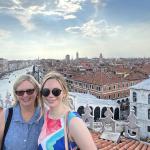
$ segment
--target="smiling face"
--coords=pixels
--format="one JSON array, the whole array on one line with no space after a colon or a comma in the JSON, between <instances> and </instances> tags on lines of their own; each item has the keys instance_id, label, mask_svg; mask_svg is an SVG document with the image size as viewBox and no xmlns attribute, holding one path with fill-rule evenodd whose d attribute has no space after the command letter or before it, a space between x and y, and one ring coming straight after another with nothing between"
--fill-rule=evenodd
<instances>
[{"instance_id":1,"label":"smiling face","mask_svg":"<svg viewBox=\"0 0 150 150\"><path fill-rule=\"evenodd\" d=\"M27 81L22 81L24 82L21 82L18 86L15 91L17 98L20 104L20 106L25 107L34 107L35 101L36 101L37 93L35 88L31 82Z\"/></svg>"},{"instance_id":2,"label":"smiling face","mask_svg":"<svg viewBox=\"0 0 150 150\"><path fill-rule=\"evenodd\" d=\"M46 103L51 108L59 107L62 103L63 98L64 96L64 92L59 82L55 79L48 79L44 85L43 88L44 90L47 89L49 90L49 94L46 94L46 97L43 93L42 95ZM55 96L55 93L59 93L57 92L60 91L62 91L58 94L57 95L59 96ZM57 89L58 91L56 91Z\"/></svg>"}]
</instances>

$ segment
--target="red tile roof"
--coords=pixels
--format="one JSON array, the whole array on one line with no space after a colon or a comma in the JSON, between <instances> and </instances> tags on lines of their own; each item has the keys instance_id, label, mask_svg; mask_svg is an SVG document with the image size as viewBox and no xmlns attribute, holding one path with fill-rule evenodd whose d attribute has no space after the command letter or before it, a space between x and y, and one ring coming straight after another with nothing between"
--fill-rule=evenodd
<instances>
[{"instance_id":1,"label":"red tile roof","mask_svg":"<svg viewBox=\"0 0 150 150\"><path fill-rule=\"evenodd\" d=\"M141 69L142 70L148 74L150 74L150 64L144 64Z\"/></svg>"},{"instance_id":2,"label":"red tile roof","mask_svg":"<svg viewBox=\"0 0 150 150\"><path fill-rule=\"evenodd\" d=\"M130 72L131 69L127 68L126 68L122 65L116 65L118 66L114 66L114 68L113 68L116 73L126 73Z\"/></svg>"},{"instance_id":3,"label":"red tile roof","mask_svg":"<svg viewBox=\"0 0 150 150\"><path fill-rule=\"evenodd\" d=\"M136 71L132 71L129 73L130 74L126 76L125 79L130 81L139 80L147 79L148 77L149 76L145 73L141 71L135 70Z\"/></svg>"},{"instance_id":4,"label":"red tile roof","mask_svg":"<svg viewBox=\"0 0 150 150\"><path fill-rule=\"evenodd\" d=\"M107 84L117 83L118 81L122 82L120 81L124 81L123 78L119 78L119 77L109 72L97 72L91 73L93 72L88 72L87 74L81 75L77 75L73 77L72 78L72 79L88 83L96 84L100 85Z\"/></svg>"},{"instance_id":5,"label":"red tile roof","mask_svg":"<svg viewBox=\"0 0 150 150\"><path fill-rule=\"evenodd\" d=\"M119 143L115 143L111 141L102 139L100 137L100 133L91 131L92 135L93 138L96 145L98 149L99 150L150 150L150 144L135 140L126 138L125 137L121 137L120 141Z\"/></svg>"}]
</instances>

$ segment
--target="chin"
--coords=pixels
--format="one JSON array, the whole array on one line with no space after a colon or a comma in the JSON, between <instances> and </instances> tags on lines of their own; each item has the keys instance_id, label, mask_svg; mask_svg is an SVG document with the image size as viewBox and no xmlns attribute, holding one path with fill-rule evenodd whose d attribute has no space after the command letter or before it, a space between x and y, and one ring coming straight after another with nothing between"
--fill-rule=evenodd
<instances>
[{"instance_id":1,"label":"chin","mask_svg":"<svg viewBox=\"0 0 150 150\"><path fill-rule=\"evenodd\" d=\"M57 107L57 105L49 104L49 107L53 108Z\"/></svg>"},{"instance_id":2,"label":"chin","mask_svg":"<svg viewBox=\"0 0 150 150\"><path fill-rule=\"evenodd\" d=\"M49 107L54 108L58 106L58 104L54 103L56 104L52 103L49 103L48 105Z\"/></svg>"}]
</instances>

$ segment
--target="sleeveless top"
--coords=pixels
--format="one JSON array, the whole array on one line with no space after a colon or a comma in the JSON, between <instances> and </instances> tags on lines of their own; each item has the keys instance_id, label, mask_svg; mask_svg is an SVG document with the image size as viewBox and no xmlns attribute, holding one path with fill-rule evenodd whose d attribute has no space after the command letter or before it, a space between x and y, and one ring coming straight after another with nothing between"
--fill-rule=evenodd
<instances>
[{"instance_id":1,"label":"sleeveless top","mask_svg":"<svg viewBox=\"0 0 150 150\"><path fill-rule=\"evenodd\" d=\"M13 107L13 114L11 122L7 133L5 139L4 146L4 150L37 150L38 144L38 138L41 131L42 126L44 122L44 118L42 116L39 121L38 119L40 115L40 109L38 106L35 110L35 112L32 118L27 122L24 121L21 114L20 105L18 104ZM7 118L8 114L8 110L6 108L5 114L5 118Z\"/></svg>"},{"instance_id":2,"label":"sleeveless top","mask_svg":"<svg viewBox=\"0 0 150 150\"><path fill-rule=\"evenodd\" d=\"M39 143L38 150L65 150L64 133L64 125L65 121L64 116L59 119L55 120L48 117L48 113L46 113L45 121L40 134L38 142ZM75 117L79 117L80 118L79 114L76 112L69 112L68 117L68 124L69 124L71 119ZM76 150L77 146L75 142L71 141L69 141L69 147L73 148L72 149L72 150Z\"/></svg>"}]
</instances>

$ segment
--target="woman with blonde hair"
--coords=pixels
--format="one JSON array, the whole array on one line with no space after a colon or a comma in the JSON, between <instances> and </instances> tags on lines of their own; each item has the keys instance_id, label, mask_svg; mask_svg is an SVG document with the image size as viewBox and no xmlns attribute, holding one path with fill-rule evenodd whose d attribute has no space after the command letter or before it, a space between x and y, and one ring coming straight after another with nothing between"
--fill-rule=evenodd
<instances>
[{"instance_id":1,"label":"woman with blonde hair","mask_svg":"<svg viewBox=\"0 0 150 150\"><path fill-rule=\"evenodd\" d=\"M47 107L47 109L45 113L45 119L44 124L41 131L38 142L39 144L38 150L72 150L77 150L78 147L82 150L96 150L96 147L89 131L85 124L80 117L77 112L71 111L68 105L68 91L66 82L63 76L60 74L56 72L49 72L44 78L41 85L41 97Z\"/></svg>"},{"instance_id":2,"label":"woman with blonde hair","mask_svg":"<svg viewBox=\"0 0 150 150\"><path fill-rule=\"evenodd\" d=\"M16 81L13 86L13 92L15 104L13 107L5 110L0 111L0 140L1 150L36 150L38 146L38 139L43 123L44 120L42 116L41 110L42 102L40 99L40 87L38 83L34 78L33 76L29 75L26 74L19 77Z\"/></svg>"}]
</instances>

